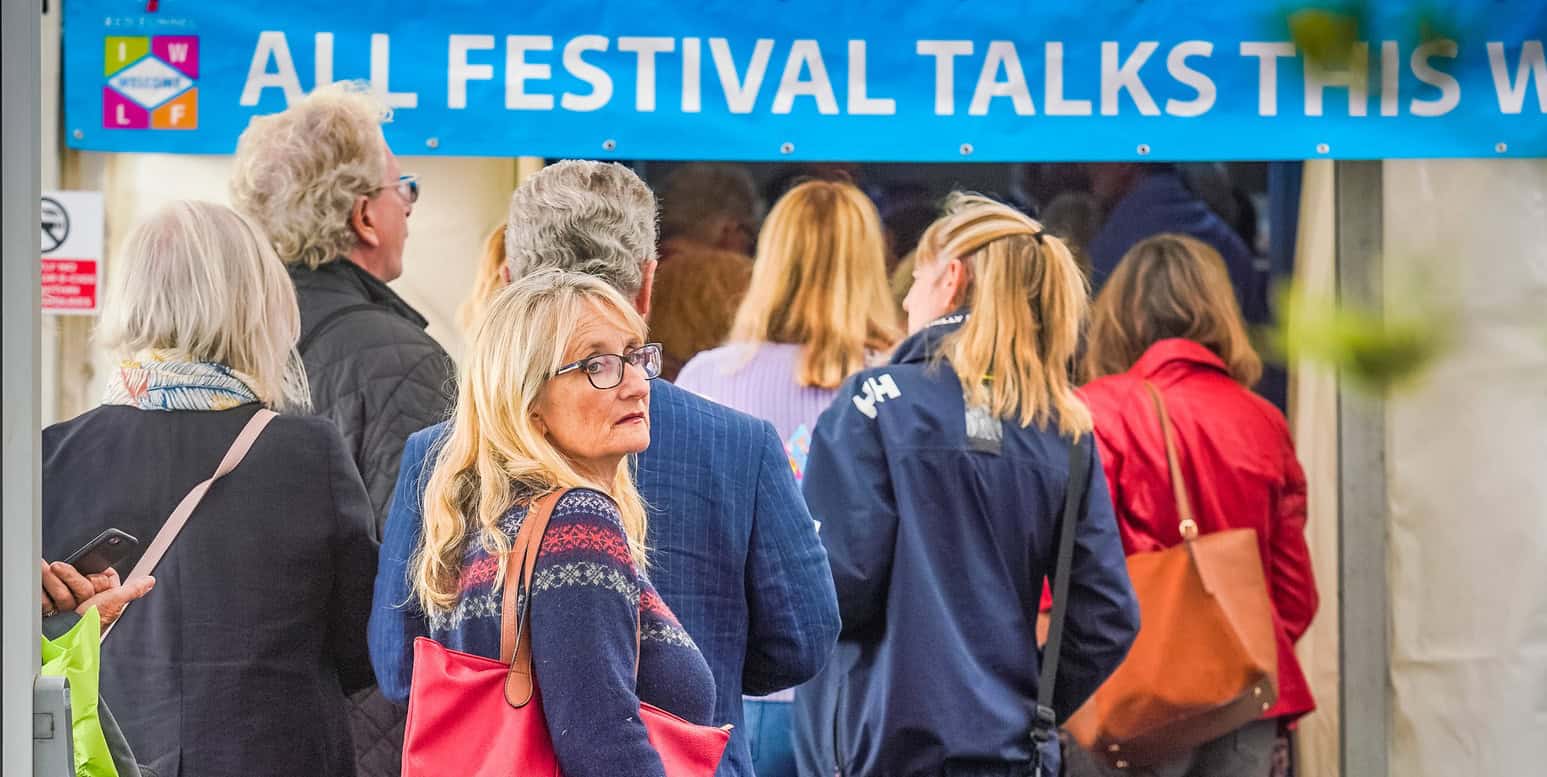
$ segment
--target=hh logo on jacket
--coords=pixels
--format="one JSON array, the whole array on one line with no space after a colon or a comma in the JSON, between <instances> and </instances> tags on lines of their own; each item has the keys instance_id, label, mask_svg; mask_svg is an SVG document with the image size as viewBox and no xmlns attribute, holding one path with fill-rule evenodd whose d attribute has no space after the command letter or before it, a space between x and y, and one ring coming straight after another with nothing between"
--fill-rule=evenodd
<instances>
[{"instance_id":1,"label":"hh logo on jacket","mask_svg":"<svg viewBox=\"0 0 1547 777\"><path fill-rule=\"evenodd\" d=\"M852 398L854 405L869 418L874 419L877 414L877 405L882 404L890 399L896 399L901 397L901 393L891 374L883 374L867 379L862 385L862 392Z\"/></svg>"}]
</instances>

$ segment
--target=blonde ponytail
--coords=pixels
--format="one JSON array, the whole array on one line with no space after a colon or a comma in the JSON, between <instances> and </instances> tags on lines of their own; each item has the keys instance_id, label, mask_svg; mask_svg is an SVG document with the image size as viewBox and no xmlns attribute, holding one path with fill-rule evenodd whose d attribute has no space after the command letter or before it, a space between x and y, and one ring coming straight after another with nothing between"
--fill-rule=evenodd
<instances>
[{"instance_id":1,"label":"blonde ponytail","mask_svg":"<svg viewBox=\"0 0 1547 777\"><path fill-rule=\"evenodd\" d=\"M1088 284L1067 246L1026 215L980 195L956 193L948 200L944 216L931 225L920 242L919 261L932 262L956 259L964 263L968 280L964 298L971 315L963 325L944 340L936 358L948 362L958 375L968 405L986 407L997 417L1016 421L1023 427L1056 423L1061 435L1075 439L1092 428L1090 411L1075 393L1070 372L1088 299Z\"/></svg>"}]
</instances>

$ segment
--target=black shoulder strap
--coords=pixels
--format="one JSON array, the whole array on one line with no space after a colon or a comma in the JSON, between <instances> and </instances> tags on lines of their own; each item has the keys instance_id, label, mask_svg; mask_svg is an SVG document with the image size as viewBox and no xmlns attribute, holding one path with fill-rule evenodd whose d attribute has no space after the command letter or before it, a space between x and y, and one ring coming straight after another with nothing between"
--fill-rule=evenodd
<instances>
[{"instance_id":1,"label":"black shoulder strap","mask_svg":"<svg viewBox=\"0 0 1547 777\"><path fill-rule=\"evenodd\" d=\"M1078 523L1089 487L1091 460L1089 445L1090 433L1070 445L1069 475L1059 533L1059 544L1052 581L1053 587L1053 604L1047 642L1042 655L1041 672L1038 690L1036 729L1033 733L1033 742L1045 741L1055 735L1057 723L1053 700L1066 613L1074 544Z\"/></svg>"},{"instance_id":2,"label":"black shoulder strap","mask_svg":"<svg viewBox=\"0 0 1547 777\"><path fill-rule=\"evenodd\" d=\"M296 349L303 357L308 350L323 333L340 319L349 314L364 310L386 310L383 306L372 303L359 303L338 308L325 316L299 342Z\"/></svg>"}]
</instances>

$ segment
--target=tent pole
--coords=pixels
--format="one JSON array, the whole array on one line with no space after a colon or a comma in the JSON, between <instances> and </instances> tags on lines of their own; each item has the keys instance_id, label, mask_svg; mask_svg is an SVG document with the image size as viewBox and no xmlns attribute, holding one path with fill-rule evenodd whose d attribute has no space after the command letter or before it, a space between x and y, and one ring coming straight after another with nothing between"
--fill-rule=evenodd
<instances>
[{"instance_id":1,"label":"tent pole","mask_svg":"<svg viewBox=\"0 0 1547 777\"><path fill-rule=\"evenodd\" d=\"M0 373L3 384L3 487L0 491L0 605L0 628L3 632L3 679L0 684L4 723L0 725L0 759L6 775L29 775L32 770L32 687L39 665L38 561L40 552L40 422L39 370L40 350L40 216L41 4L35 0L7 0L3 5L0 55L3 59L3 141L0 154L3 170L3 290L3 351L7 365Z\"/></svg>"},{"instance_id":2,"label":"tent pole","mask_svg":"<svg viewBox=\"0 0 1547 777\"><path fill-rule=\"evenodd\" d=\"M1390 733L1390 599L1388 569L1389 512L1387 498L1386 445L1386 409L1384 400L1351 390L1341 375L1338 389L1340 666L1341 774L1345 777L1388 777ZM1383 165L1381 161L1336 161L1335 174L1336 261L1338 297L1341 303L1379 307L1383 300Z\"/></svg>"}]
</instances>

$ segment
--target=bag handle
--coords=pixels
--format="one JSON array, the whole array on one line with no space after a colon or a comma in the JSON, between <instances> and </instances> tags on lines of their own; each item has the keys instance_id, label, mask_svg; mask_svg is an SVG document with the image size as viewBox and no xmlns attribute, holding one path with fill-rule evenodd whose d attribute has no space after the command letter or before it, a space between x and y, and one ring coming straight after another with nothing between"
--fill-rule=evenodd
<instances>
[{"instance_id":1,"label":"bag handle","mask_svg":"<svg viewBox=\"0 0 1547 777\"><path fill-rule=\"evenodd\" d=\"M1144 384L1150 395L1156 408L1163 434L1170 480L1180 520L1179 531L1184 541L1191 542L1198 537L1198 528L1181 469L1171 421L1163 398L1158 389L1148 380Z\"/></svg>"},{"instance_id":2,"label":"bag handle","mask_svg":"<svg viewBox=\"0 0 1547 777\"><path fill-rule=\"evenodd\" d=\"M514 708L524 707L532 699L535 688L529 619L530 611L530 588L543 537L551 518L552 510L568 489L559 489L533 500L505 560L504 592L502 597L500 661L509 665L505 687L506 700ZM635 676L637 681L642 615L636 610L636 631ZM519 599L521 603L519 614L516 607Z\"/></svg>"},{"instance_id":3,"label":"bag handle","mask_svg":"<svg viewBox=\"0 0 1547 777\"><path fill-rule=\"evenodd\" d=\"M245 425L220 462L215 472L208 478L194 486L175 508L123 582L127 583L149 576L154 570L177 537L214 482L233 471L243 460L261 433L278 414L265 408L260 408ZM118 621L102 631L100 639L105 640Z\"/></svg>"},{"instance_id":4,"label":"bag handle","mask_svg":"<svg viewBox=\"0 0 1547 777\"><path fill-rule=\"evenodd\" d=\"M1033 744L1033 773L1040 776L1042 772L1041 750L1040 745L1056 737L1057 721L1053 701L1067 607L1074 541L1078 523L1089 487L1091 468L1090 437L1086 435L1071 443L1065 499L1060 525L1059 544L1053 579L1053 607L1050 618L1047 642L1043 650L1035 720L1031 737Z\"/></svg>"}]
</instances>

